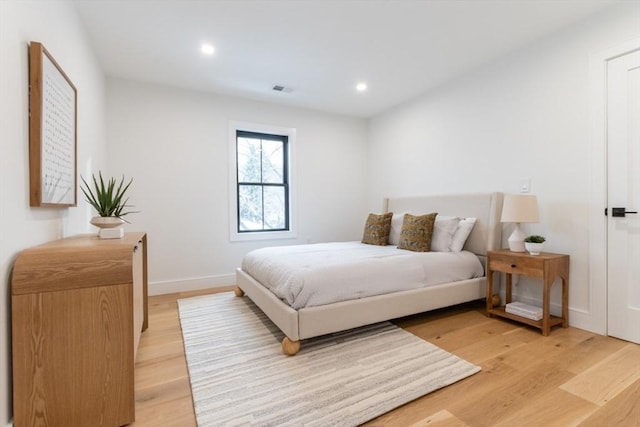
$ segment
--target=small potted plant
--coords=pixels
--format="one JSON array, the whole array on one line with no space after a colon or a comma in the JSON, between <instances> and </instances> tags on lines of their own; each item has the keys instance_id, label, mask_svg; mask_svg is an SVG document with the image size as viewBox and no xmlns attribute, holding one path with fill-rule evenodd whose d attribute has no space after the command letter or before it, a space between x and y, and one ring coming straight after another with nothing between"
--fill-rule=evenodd
<instances>
[{"instance_id":1,"label":"small potted plant","mask_svg":"<svg viewBox=\"0 0 640 427\"><path fill-rule=\"evenodd\" d=\"M532 255L538 255L542 252L545 240L547 240L543 237L538 235L531 235L524 238L525 246L526 250Z\"/></svg>"},{"instance_id":2,"label":"small potted plant","mask_svg":"<svg viewBox=\"0 0 640 427\"><path fill-rule=\"evenodd\" d=\"M123 217L134 212L126 209L132 206L127 204L129 199L125 195L131 184L132 178L126 185L124 175L116 186L116 178L110 178L106 184L100 171L98 180L94 174L92 178L93 187L89 185L85 179L81 176L82 183L81 188L86 200L97 212L98 216L92 218L90 223L100 228L100 238L121 238L124 234L123 229L106 231L104 230L115 228L121 226L124 222L128 222Z\"/></svg>"}]
</instances>

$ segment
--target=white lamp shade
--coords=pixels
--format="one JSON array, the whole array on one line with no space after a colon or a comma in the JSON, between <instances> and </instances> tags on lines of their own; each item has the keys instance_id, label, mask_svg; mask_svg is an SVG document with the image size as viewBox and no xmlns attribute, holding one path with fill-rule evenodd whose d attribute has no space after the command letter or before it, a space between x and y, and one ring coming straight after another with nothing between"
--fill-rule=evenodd
<instances>
[{"instance_id":1,"label":"white lamp shade","mask_svg":"<svg viewBox=\"0 0 640 427\"><path fill-rule=\"evenodd\" d=\"M535 195L521 194L506 194L504 198L502 211L501 222L513 222L518 223L539 222L539 217L537 199Z\"/></svg>"}]
</instances>

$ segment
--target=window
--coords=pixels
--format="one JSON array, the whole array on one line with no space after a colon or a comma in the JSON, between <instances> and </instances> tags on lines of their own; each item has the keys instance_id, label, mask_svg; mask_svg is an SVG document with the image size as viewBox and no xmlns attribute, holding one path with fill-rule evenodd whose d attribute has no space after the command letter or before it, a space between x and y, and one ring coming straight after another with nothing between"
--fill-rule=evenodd
<instances>
[{"instance_id":1,"label":"window","mask_svg":"<svg viewBox=\"0 0 640 427\"><path fill-rule=\"evenodd\" d=\"M290 166L291 162L291 143L295 136L295 130L277 127L231 123L229 131L230 135L230 152L233 158L233 172L230 180L233 184L230 210L231 218L231 240L247 240L295 237L292 214L292 194Z\"/></svg>"},{"instance_id":2,"label":"window","mask_svg":"<svg viewBox=\"0 0 640 427\"><path fill-rule=\"evenodd\" d=\"M287 154L288 137L284 135L278 135L241 131L236 131L237 186L237 203L238 217L237 224L238 232L284 231L289 229Z\"/></svg>"}]
</instances>

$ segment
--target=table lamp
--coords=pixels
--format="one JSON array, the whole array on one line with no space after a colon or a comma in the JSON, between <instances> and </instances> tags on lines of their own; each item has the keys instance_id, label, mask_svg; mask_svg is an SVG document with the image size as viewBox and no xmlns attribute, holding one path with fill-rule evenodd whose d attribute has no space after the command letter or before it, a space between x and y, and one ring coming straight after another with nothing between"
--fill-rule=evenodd
<instances>
[{"instance_id":1,"label":"table lamp","mask_svg":"<svg viewBox=\"0 0 640 427\"><path fill-rule=\"evenodd\" d=\"M535 222L539 222L537 199L535 195L521 194L506 194L504 198L502 211L501 222L511 222L515 223L515 227L512 233L508 239L509 249L514 252L525 252L524 238L526 237L520 228L520 223Z\"/></svg>"}]
</instances>

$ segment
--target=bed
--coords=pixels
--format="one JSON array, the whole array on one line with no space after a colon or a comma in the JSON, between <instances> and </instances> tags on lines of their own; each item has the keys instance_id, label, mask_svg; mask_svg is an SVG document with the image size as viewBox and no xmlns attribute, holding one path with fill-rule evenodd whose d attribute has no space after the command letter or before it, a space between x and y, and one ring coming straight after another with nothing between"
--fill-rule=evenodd
<instances>
[{"instance_id":1,"label":"bed","mask_svg":"<svg viewBox=\"0 0 640 427\"><path fill-rule=\"evenodd\" d=\"M260 308L283 333L282 347L284 354L293 355L299 351L301 340L453 305L485 297L485 276L444 283L423 288L405 290L332 303L295 309L281 299L242 268L236 270L237 286L235 292L238 297L246 295ZM444 216L475 217L476 222L464 246L464 250L474 253L485 267L487 250L498 249L501 244L501 223L502 193L474 193L412 197L388 198L383 201L383 212L420 214L434 212Z\"/></svg>"}]
</instances>

